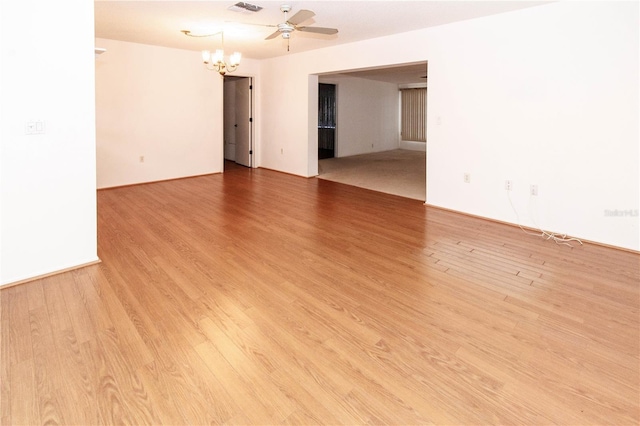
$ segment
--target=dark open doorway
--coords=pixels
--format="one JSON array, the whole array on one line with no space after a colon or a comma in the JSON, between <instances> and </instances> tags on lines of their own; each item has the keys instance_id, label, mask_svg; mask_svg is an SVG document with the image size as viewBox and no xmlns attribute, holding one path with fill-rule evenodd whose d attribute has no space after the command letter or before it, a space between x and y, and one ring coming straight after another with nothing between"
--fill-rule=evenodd
<instances>
[{"instance_id":1,"label":"dark open doorway","mask_svg":"<svg viewBox=\"0 0 640 426\"><path fill-rule=\"evenodd\" d=\"M328 84L320 83L318 94L318 159L334 158L335 154L336 130L336 86L333 84Z\"/></svg>"}]
</instances>

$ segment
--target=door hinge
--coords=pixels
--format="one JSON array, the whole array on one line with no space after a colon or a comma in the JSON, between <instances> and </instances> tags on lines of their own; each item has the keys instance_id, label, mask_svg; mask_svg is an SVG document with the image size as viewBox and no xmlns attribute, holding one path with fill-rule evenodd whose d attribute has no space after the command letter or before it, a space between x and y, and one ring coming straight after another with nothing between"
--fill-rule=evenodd
<instances>
[{"instance_id":1,"label":"door hinge","mask_svg":"<svg viewBox=\"0 0 640 426\"><path fill-rule=\"evenodd\" d=\"M253 88L253 87L251 84L249 87L249 90L252 90Z\"/></svg>"},{"instance_id":2,"label":"door hinge","mask_svg":"<svg viewBox=\"0 0 640 426\"><path fill-rule=\"evenodd\" d=\"M252 150L250 150L249 153L251 156L253 154Z\"/></svg>"},{"instance_id":3,"label":"door hinge","mask_svg":"<svg viewBox=\"0 0 640 426\"><path fill-rule=\"evenodd\" d=\"M253 123L251 122L253 122L253 118L251 116L249 119L249 122Z\"/></svg>"}]
</instances>

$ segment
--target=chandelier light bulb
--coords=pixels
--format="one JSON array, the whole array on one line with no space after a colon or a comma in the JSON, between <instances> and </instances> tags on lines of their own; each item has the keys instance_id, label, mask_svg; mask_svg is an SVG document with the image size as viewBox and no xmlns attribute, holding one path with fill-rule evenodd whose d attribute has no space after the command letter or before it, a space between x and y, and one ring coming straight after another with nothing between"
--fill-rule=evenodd
<instances>
[{"instance_id":1,"label":"chandelier light bulb","mask_svg":"<svg viewBox=\"0 0 640 426\"><path fill-rule=\"evenodd\" d=\"M212 55L211 62L215 64L224 62L224 51L221 49L216 49L215 54Z\"/></svg>"},{"instance_id":2,"label":"chandelier light bulb","mask_svg":"<svg viewBox=\"0 0 640 426\"><path fill-rule=\"evenodd\" d=\"M202 58L204 63L207 64L209 63L210 59L210 51L206 50L203 50L202 53Z\"/></svg>"},{"instance_id":3,"label":"chandelier light bulb","mask_svg":"<svg viewBox=\"0 0 640 426\"><path fill-rule=\"evenodd\" d=\"M208 50L202 50L201 53L203 62L208 70L215 71L224 76L228 72L234 72L238 67L241 60L241 54L238 52L234 52L225 62L224 53L224 34L222 31L214 34L200 36L191 34L190 30L182 30L181 32L190 37L207 37L221 34L222 49L217 49L213 52Z\"/></svg>"},{"instance_id":4,"label":"chandelier light bulb","mask_svg":"<svg viewBox=\"0 0 640 426\"><path fill-rule=\"evenodd\" d=\"M235 66L239 65L241 58L241 53L239 52L235 52L230 56L230 60L229 61L231 66Z\"/></svg>"}]
</instances>

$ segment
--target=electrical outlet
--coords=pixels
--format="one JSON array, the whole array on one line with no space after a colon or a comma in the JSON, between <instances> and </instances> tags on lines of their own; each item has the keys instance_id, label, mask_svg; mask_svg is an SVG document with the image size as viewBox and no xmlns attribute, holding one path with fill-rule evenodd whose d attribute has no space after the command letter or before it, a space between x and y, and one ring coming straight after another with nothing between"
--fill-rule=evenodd
<instances>
[{"instance_id":1,"label":"electrical outlet","mask_svg":"<svg viewBox=\"0 0 640 426\"><path fill-rule=\"evenodd\" d=\"M140 156L139 158L139 162L142 163L144 163L144 156Z\"/></svg>"},{"instance_id":2,"label":"electrical outlet","mask_svg":"<svg viewBox=\"0 0 640 426\"><path fill-rule=\"evenodd\" d=\"M513 189L512 181L510 180L506 180L505 183L505 190L510 191Z\"/></svg>"},{"instance_id":3,"label":"electrical outlet","mask_svg":"<svg viewBox=\"0 0 640 426\"><path fill-rule=\"evenodd\" d=\"M464 173L463 179L465 183L470 183L470 173Z\"/></svg>"},{"instance_id":4,"label":"electrical outlet","mask_svg":"<svg viewBox=\"0 0 640 426\"><path fill-rule=\"evenodd\" d=\"M533 196L537 196L538 194L538 186L534 184L530 185L530 195Z\"/></svg>"}]
</instances>

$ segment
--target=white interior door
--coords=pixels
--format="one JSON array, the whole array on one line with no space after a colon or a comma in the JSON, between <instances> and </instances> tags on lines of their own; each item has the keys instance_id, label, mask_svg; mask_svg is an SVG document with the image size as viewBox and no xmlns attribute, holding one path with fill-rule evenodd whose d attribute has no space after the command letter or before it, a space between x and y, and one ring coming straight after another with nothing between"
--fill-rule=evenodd
<instances>
[{"instance_id":1,"label":"white interior door","mask_svg":"<svg viewBox=\"0 0 640 426\"><path fill-rule=\"evenodd\" d=\"M247 78L236 80L235 94L236 112L235 116L236 120L235 145L235 159L236 163L252 168L252 118L251 114L252 98L251 94L252 86L252 78Z\"/></svg>"},{"instance_id":2,"label":"white interior door","mask_svg":"<svg viewBox=\"0 0 640 426\"><path fill-rule=\"evenodd\" d=\"M224 85L224 148L224 159L236 162L236 157L235 155L236 147L236 82L225 78Z\"/></svg>"}]
</instances>

